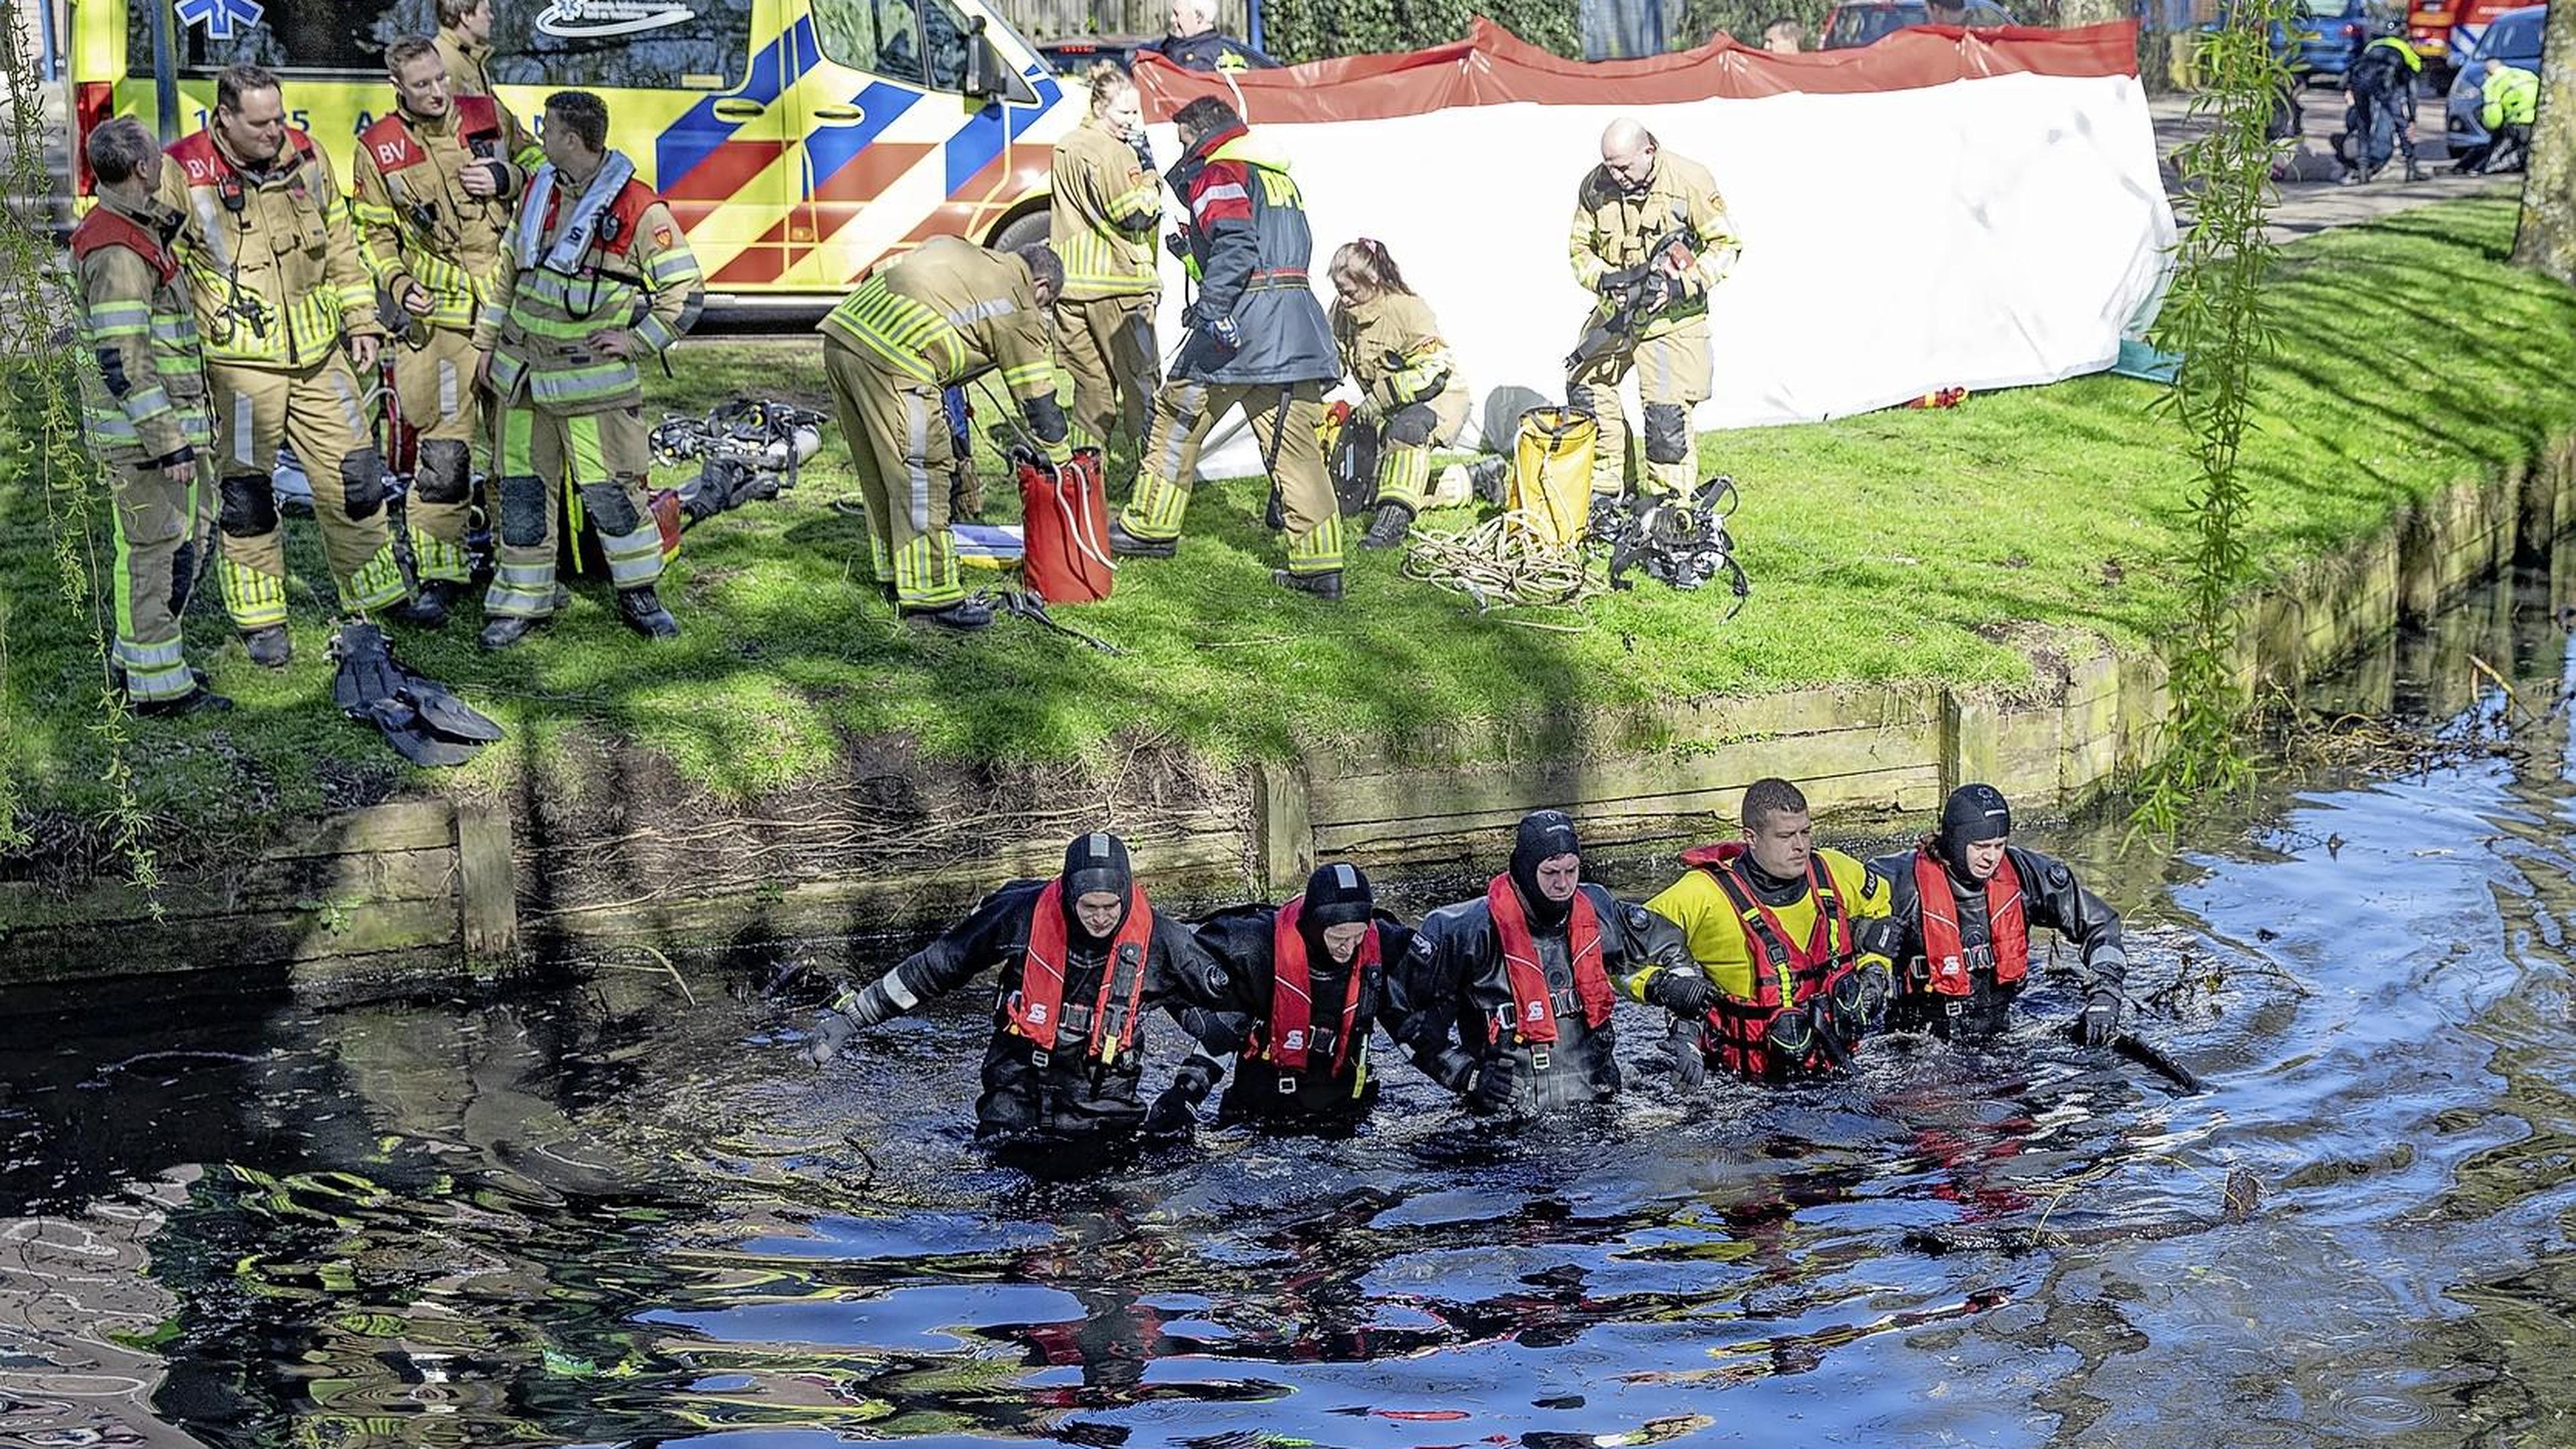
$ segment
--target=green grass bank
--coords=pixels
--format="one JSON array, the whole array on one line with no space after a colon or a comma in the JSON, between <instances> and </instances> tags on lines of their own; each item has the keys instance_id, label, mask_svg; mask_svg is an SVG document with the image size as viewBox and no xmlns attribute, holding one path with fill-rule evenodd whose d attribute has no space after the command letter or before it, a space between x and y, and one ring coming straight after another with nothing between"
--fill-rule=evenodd
<instances>
[{"instance_id":1,"label":"green grass bank","mask_svg":"<svg viewBox=\"0 0 2576 1449\"><path fill-rule=\"evenodd\" d=\"M1204 488L1180 560L1127 565L1112 602L1064 615L1127 652L1108 658L1018 620L962 641L903 626L864 575L862 523L828 505L854 488L837 437L784 502L741 509L694 530L664 592L687 633L673 645L645 649L617 625L605 584L586 585L557 629L509 655L478 653L473 610L435 636L396 630L397 653L500 719L512 736L462 772L414 772L330 706L322 572L310 522L296 522L295 666L271 675L248 664L211 596L188 619L191 654L242 707L219 721L129 724L135 787L172 861L228 851L325 811L431 791L590 799L608 830L649 806L683 816L762 815L761 802L960 768L1039 779L1170 746L1214 766L1355 748L1399 761L1416 742L1506 735L1573 711L1824 685L1932 681L2008 695L2033 683L2035 658L2153 649L2180 626L2190 543L2190 463L2150 384L2098 377L1971 398L1961 407L1702 436L1703 467L1735 476L1745 499L1733 525L1756 592L1742 614L1723 624L1724 590L1676 595L1650 583L1567 611L1516 615L1570 628L1534 629L1397 577L1392 555L1355 553L1349 601L1326 606L1276 590L1257 483ZM2249 544L2263 581L2380 531L2406 504L2529 458L2576 426L2576 292L2506 266L2514 204L2480 199L2430 207L2292 244L2276 281L2283 348L2262 372ZM109 804L90 623L62 598L44 509L11 445L0 485L1 756L30 834L7 874L104 859L95 822ZM654 403L684 413L747 390L826 406L815 344L802 338L693 345ZM1016 508L987 468L999 515Z\"/></svg>"}]
</instances>

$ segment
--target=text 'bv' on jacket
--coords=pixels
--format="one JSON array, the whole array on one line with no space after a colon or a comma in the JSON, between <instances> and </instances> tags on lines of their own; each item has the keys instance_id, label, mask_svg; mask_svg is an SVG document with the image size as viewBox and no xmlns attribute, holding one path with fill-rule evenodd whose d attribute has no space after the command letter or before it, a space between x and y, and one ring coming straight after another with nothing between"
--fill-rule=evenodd
<instances>
[{"instance_id":1,"label":"text 'bv' on jacket","mask_svg":"<svg viewBox=\"0 0 2576 1449\"><path fill-rule=\"evenodd\" d=\"M1203 137L1173 169L1169 181L1189 212L1187 239L1201 283L1191 316L1232 318L1241 335L1241 347L1230 352L1194 329L1172 366L1174 378L1210 384L1332 383L1340 374L1329 324L1308 277L1313 242L1301 195L1284 161L1258 156L1247 131L1238 126Z\"/></svg>"}]
</instances>

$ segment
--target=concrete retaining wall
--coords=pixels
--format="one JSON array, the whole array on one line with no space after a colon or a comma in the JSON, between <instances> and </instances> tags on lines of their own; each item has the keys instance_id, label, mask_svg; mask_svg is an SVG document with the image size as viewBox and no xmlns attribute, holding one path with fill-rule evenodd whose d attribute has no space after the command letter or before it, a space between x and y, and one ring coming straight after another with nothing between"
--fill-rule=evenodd
<instances>
[{"instance_id":1,"label":"concrete retaining wall","mask_svg":"<svg viewBox=\"0 0 2576 1449\"><path fill-rule=\"evenodd\" d=\"M2017 694L1917 684L1819 689L1557 715L1534 727L1415 744L1404 759L1326 756L1248 766L1229 806L1162 815L1130 836L1149 883L1170 902L1215 902L1293 890L1321 856L1418 867L1490 862L1520 814L1547 805L1573 812L1595 846L1648 845L1731 833L1745 785L1774 773L1796 780L1821 812L1845 818L1925 813L1960 781L1988 780L2028 807L2072 812L2151 759L2169 704L2163 660L2104 652L2066 664ZM713 882L707 891L565 906L546 887L600 849L596 841L518 838L500 806L410 802L343 816L241 868L168 883L154 905L119 883L65 899L0 885L0 984L212 967L344 993L425 977L491 973L531 952L574 955L638 942L667 948L909 931L952 916L999 879L1052 872L1062 836L1002 840L975 860L894 877L862 871L760 882ZM2364 541L2246 599L2233 666L2246 684L2293 687L2359 659L2358 708L2386 708L2395 688L2391 650L2373 647L2576 526L2576 436L2527 463L2451 488Z\"/></svg>"}]
</instances>

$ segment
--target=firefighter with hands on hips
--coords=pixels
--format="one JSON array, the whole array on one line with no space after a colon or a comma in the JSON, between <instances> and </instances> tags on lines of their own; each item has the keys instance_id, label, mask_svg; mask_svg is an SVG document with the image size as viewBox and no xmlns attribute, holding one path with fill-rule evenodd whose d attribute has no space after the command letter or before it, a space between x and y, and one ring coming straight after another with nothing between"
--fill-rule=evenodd
<instances>
[{"instance_id":1,"label":"firefighter with hands on hips","mask_svg":"<svg viewBox=\"0 0 2576 1449\"><path fill-rule=\"evenodd\" d=\"M489 96L450 94L450 75L435 42L408 36L386 47L386 66L397 104L360 134L353 167L351 209L369 270L406 320L405 330L389 340L399 415L418 435L416 463L405 511L416 577L415 622L440 624L470 585L466 547L473 480L472 445L484 436L473 331L480 309L497 285L515 201L527 184L526 164L542 157Z\"/></svg>"},{"instance_id":2,"label":"firefighter with hands on hips","mask_svg":"<svg viewBox=\"0 0 2576 1449\"><path fill-rule=\"evenodd\" d=\"M1113 834L1092 831L1069 842L1058 877L1009 883L984 899L966 919L862 989L843 988L820 1018L808 1059L823 1064L846 1049L852 1036L961 987L989 969L999 977L977 1111L979 1143L1008 1152L1037 1152L1063 1166L1097 1165L1131 1143L1148 1118L1138 1092L1143 1073L1145 1017L1158 1009L1169 1013L1205 1052L1224 1054L1241 1046L1240 1024L1224 1016L1232 989L1224 967L1206 954L1188 927L1157 911L1136 879L1126 846Z\"/></svg>"},{"instance_id":3,"label":"firefighter with hands on hips","mask_svg":"<svg viewBox=\"0 0 2576 1449\"><path fill-rule=\"evenodd\" d=\"M155 200L165 159L152 137L132 117L117 117L92 130L84 144L99 202L74 230L70 242L75 299L89 365L82 368L84 426L111 479L117 564L112 664L126 700L143 715L177 715L229 709L232 701L209 690L183 657L180 621L213 541L216 509L210 454L213 430L195 318L168 244L181 220Z\"/></svg>"},{"instance_id":4,"label":"firefighter with hands on hips","mask_svg":"<svg viewBox=\"0 0 2576 1449\"><path fill-rule=\"evenodd\" d=\"M1051 170L1050 241L1065 270L1063 292L1053 303L1057 359L1072 378L1071 436L1075 445L1105 448L1120 426L1141 447L1160 373L1153 312L1160 292L1155 234L1162 212L1136 85L1115 63L1102 60L1087 71L1090 112L1054 149Z\"/></svg>"},{"instance_id":5,"label":"firefighter with hands on hips","mask_svg":"<svg viewBox=\"0 0 2576 1449\"><path fill-rule=\"evenodd\" d=\"M1708 1062L1749 1080L1774 1082L1847 1068L1864 1030L1878 1019L1893 991L1888 962L1861 947L1861 927L1889 913L1889 883L1849 854L1814 846L1808 801L1785 779L1765 778L1747 786L1742 807L1742 839L1684 852L1688 872L1645 905L1685 931L1696 968L1676 973L1651 965L1624 982L1631 997L1706 1023L1692 1053L1678 1040L1671 1051L1685 1081L1697 1081Z\"/></svg>"},{"instance_id":6,"label":"firefighter with hands on hips","mask_svg":"<svg viewBox=\"0 0 2576 1449\"><path fill-rule=\"evenodd\" d=\"M1056 395L1047 310L1064 286L1064 267L1053 249L1040 243L1001 253L955 237L937 237L878 271L848 296L821 323L825 369L854 461L869 522L872 571L906 618L955 631L981 630L992 622L991 606L964 587L949 529L949 478L956 446L946 422L942 391L994 370L1016 400L1044 464L1062 465L1074 457L1067 420Z\"/></svg>"},{"instance_id":7,"label":"firefighter with hands on hips","mask_svg":"<svg viewBox=\"0 0 2576 1449\"><path fill-rule=\"evenodd\" d=\"M1338 248L1327 271L1337 299L1329 315L1342 365L1362 394L1353 416L1378 429L1379 445L1375 514L1359 545L1370 550L1399 545L1430 494L1432 448L1456 440L1466 423L1470 406L1468 389L1429 305L1410 289L1384 244L1364 237Z\"/></svg>"},{"instance_id":8,"label":"firefighter with hands on hips","mask_svg":"<svg viewBox=\"0 0 2576 1449\"><path fill-rule=\"evenodd\" d=\"M609 116L604 102L589 92L561 91L547 97L542 135L546 163L530 179L473 333L493 411L497 560L480 641L485 650L513 648L570 602L557 583L558 527L594 529L607 564L622 622L648 639L676 637L680 628L658 597L663 541L644 486L651 462L648 428L641 414L640 360L666 351L692 326L704 303L702 271L670 211L623 154L606 148Z\"/></svg>"},{"instance_id":9,"label":"firefighter with hands on hips","mask_svg":"<svg viewBox=\"0 0 2576 1449\"><path fill-rule=\"evenodd\" d=\"M1247 1122L1272 1132L1347 1135L1365 1123L1378 1097L1378 1082L1369 1059L1370 1038L1388 1005L1387 972L1411 946L1412 932L1378 910L1368 877L1349 862L1328 862L1313 871L1302 894L1278 906L1256 905L1220 912L1197 925L1199 944L1224 968L1232 989L1225 1010L1247 1026L1238 1075L1219 1103L1219 1123ZM1199 1104L1224 1073L1223 1059L1202 1049L1185 1061L1148 1115L1148 1129L1167 1135L1188 1129Z\"/></svg>"},{"instance_id":10,"label":"firefighter with hands on hips","mask_svg":"<svg viewBox=\"0 0 2576 1449\"><path fill-rule=\"evenodd\" d=\"M1946 1039L1982 1040L2001 1033L2009 1026L2009 1009L2029 977L2031 928L2050 927L2078 947L2086 976L2086 1006L2076 1022L2076 1035L2086 1045L2107 1045L2121 1032L2126 961L2118 912L2080 883L2064 862L2011 842L2011 807L1996 788L1982 783L1959 786L1946 800L1938 829L1912 850L1875 858L1869 867L1892 887L1888 915L1862 924L1863 948L1897 964L1897 995L1887 1021L1891 1029L1928 1029Z\"/></svg>"},{"instance_id":11,"label":"firefighter with hands on hips","mask_svg":"<svg viewBox=\"0 0 2576 1449\"><path fill-rule=\"evenodd\" d=\"M1481 1115L1535 1116L1611 1097L1622 1085L1612 1018L1618 979L1638 972L1650 961L1676 973L1693 966L1681 929L1662 917L1581 879L1580 849L1572 821L1561 811L1539 810L1521 819L1507 872L1494 877L1481 897L1437 910L1423 920L1398 970L1393 993L1405 1004L1397 1034L1424 1073L1461 1096L1468 1111Z\"/></svg>"},{"instance_id":12,"label":"firefighter with hands on hips","mask_svg":"<svg viewBox=\"0 0 2576 1449\"><path fill-rule=\"evenodd\" d=\"M1204 439L1218 419L1240 404L1263 455L1285 537L1287 568L1273 571L1273 582L1320 599L1339 600L1343 593L1344 531L1321 451L1322 393L1339 375L1330 326L1307 277L1313 242L1301 195L1284 161L1260 153L1239 115L1222 101L1206 96L1184 105L1174 118L1184 153L1165 179L1189 212L1177 244L1200 287L1183 318L1188 332L1156 403L1135 493L1109 531L1113 553L1128 557L1170 557L1176 553Z\"/></svg>"},{"instance_id":13,"label":"firefighter with hands on hips","mask_svg":"<svg viewBox=\"0 0 2576 1449\"><path fill-rule=\"evenodd\" d=\"M312 484L317 519L341 611L382 610L406 602L406 586L387 527L388 482L365 405L381 339L374 288L352 234L346 204L327 157L306 133L289 126L278 79L263 68L238 64L219 72L205 127L170 146L156 196L160 206L183 217L175 248L199 323L217 425L219 577L227 609L252 661L272 669L289 664L285 549L271 475L281 441L292 447Z\"/></svg>"},{"instance_id":14,"label":"firefighter with hands on hips","mask_svg":"<svg viewBox=\"0 0 2576 1449\"><path fill-rule=\"evenodd\" d=\"M1623 493L1627 431L1619 389L1632 370L1637 375L1643 411L1644 487L1666 498L1686 497L1696 484L1692 412L1711 393L1713 364L1708 320L1709 292L1733 264L1738 244L1712 175L1699 163L1661 149L1653 135L1635 120L1623 118L1610 123L1600 142L1601 163L1582 179L1571 228L1570 254L1575 280L1598 298L1588 323L1594 334L1610 328L1608 343L1579 353L1568 369L1567 405L1593 415L1598 429L1593 480L1595 494Z\"/></svg>"}]
</instances>

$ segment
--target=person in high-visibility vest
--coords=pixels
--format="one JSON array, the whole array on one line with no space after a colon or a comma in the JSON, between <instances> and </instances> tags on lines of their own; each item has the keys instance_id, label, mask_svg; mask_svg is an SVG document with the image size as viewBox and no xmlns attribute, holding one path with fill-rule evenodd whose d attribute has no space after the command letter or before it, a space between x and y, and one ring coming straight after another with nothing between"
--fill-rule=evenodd
<instances>
[{"instance_id":1,"label":"person in high-visibility vest","mask_svg":"<svg viewBox=\"0 0 2576 1449\"><path fill-rule=\"evenodd\" d=\"M391 347L399 416L418 433L417 460L406 508L418 584L415 621L435 626L470 586L469 563L465 549L472 484L471 444L483 434L472 332L479 310L496 286L515 200L527 183L526 162L543 159L508 114L486 95L451 95L449 71L429 38L406 37L388 46L385 61L398 103L360 134L353 167L352 213L370 273L411 321Z\"/></svg>"},{"instance_id":2,"label":"person in high-visibility vest","mask_svg":"<svg viewBox=\"0 0 2576 1449\"><path fill-rule=\"evenodd\" d=\"M71 234L74 293L88 363L82 370L84 423L94 451L110 475L116 562L113 665L126 698L139 713L175 715L229 709L232 701L205 688L183 657L179 620L213 541L215 492L209 464L213 430L195 317L167 242L180 220L154 200L165 158L138 120L119 116L92 130L85 147L99 201Z\"/></svg>"},{"instance_id":3,"label":"person in high-visibility vest","mask_svg":"<svg viewBox=\"0 0 2576 1449\"><path fill-rule=\"evenodd\" d=\"M641 411L640 359L666 352L693 324L704 304L703 273L671 212L623 154L606 148L609 115L604 101L589 92L561 91L547 97L542 135L547 162L530 181L473 337L497 417L493 460L498 502L496 573L485 600L487 621L479 642L486 649L512 648L569 601L556 582L558 520L595 531L625 625L652 640L677 636L680 627L658 598L663 540L644 488L652 458Z\"/></svg>"},{"instance_id":4,"label":"person in high-visibility vest","mask_svg":"<svg viewBox=\"0 0 2576 1449\"><path fill-rule=\"evenodd\" d=\"M2382 35L2366 43L2347 70L2346 87L2353 104L2348 110L2343 184L2363 184L2372 180L2395 156L2403 159L2407 181L2424 179L2413 139L2413 117L2422 59L2403 35Z\"/></svg>"},{"instance_id":5,"label":"person in high-visibility vest","mask_svg":"<svg viewBox=\"0 0 2576 1449\"><path fill-rule=\"evenodd\" d=\"M1466 425L1470 402L1466 382L1428 304L1410 289L1384 243L1364 238L1338 248L1327 271L1337 299L1329 314L1340 358L1361 396L1355 416L1377 427L1379 442L1374 517L1359 546L1378 550L1400 544L1431 492L1431 449L1455 443Z\"/></svg>"},{"instance_id":6,"label":"person in high-visibility vest","mask_svg":"<svg viewBox=\"0 0 2576 1449\"><path fill-rule=\"evenodd\" d=\"M386 610L406 600L407 588L387 526L388 485L383 457L373 440L362 377L373 374L382 337L374 290L350 228L347 206L327 156L304 132L288 125L278 78L258 66L235 65L217 74L214 106L202 130L171 145L158 190L160 203L185 217L175 245L200 323L219 432L219 576L228 610L254 663L280 669L290 661L285 552L271 475L281 441L292 446L312 485L316 518L343 611Z\"/></svg>"},{"instance_id":7,"label":"person in high-visibility vest","mask_svg":"<svg viewBox=\"0 0 2576 1449\"><path fill-rule=\"evenodd\" d=\"M2536 120L2540 89L2537 75L2492 56L2483 61L2484 73L2480 83L2481 123L2490 136L2486 146L2465 157L2456 169L2484 174L2526 167L2532 128Z\"/></svg>"},{"instance_id":8,"label":"person in high-visibility vest","mask_svg":"<svg viewBox=\"0 0 2576 1449\"><path fill-rule=\"evenodd\" d=\"M999 253L954 236L931 239L865 280L822 321L824 366L857 474L871 533L871 571L904 616L938 628L965 632L990 626L991 607L965 590L950 532L949 474L956 445L944 416L943 391L992 371L1019 405L1046 464L1063 464L1073 456L1066 420L1057 398L1046 312L1065 279L1061 260L1043 243Z\"/></svg>"},{"instance_id":9,"label":"person in high-visibility vest","mask_svg":"<svg viewBox=\"0 0 2576 1449\"><path fill-rule=\"evenodd\" d=\"M1073 380L1071 423L1074 445L1106 448L1114 430L1123 425L1131 439L1141 447L1160 370L1153 318L1159 291L1155 234L1162 211L1136 87L1126 72L1104 60L1089 70L1090 114L1054 148L1051 168L1050 241L1065 270L1064 290L1054 303L1057 359Z\"/></svg>"}]
</instances>

